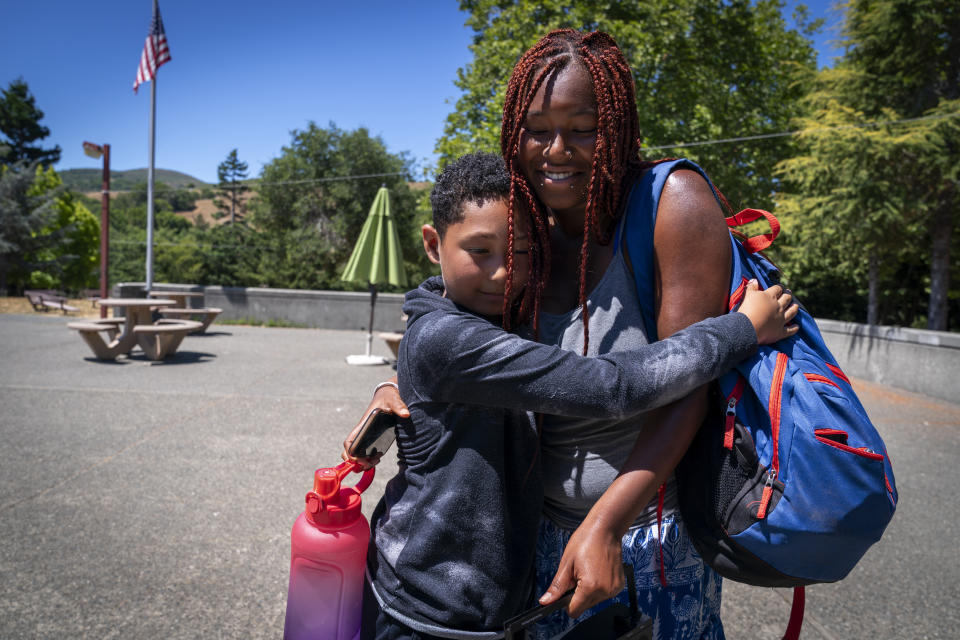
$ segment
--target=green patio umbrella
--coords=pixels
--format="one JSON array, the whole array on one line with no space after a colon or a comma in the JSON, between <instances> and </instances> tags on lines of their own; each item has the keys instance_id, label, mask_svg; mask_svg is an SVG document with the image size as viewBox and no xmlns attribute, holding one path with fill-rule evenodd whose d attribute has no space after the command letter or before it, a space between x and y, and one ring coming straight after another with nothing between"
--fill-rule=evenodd
<instances>
[{"instance_id":1,"label":"green patio umbrella","mask_svg":"<svg viewBox=\"0 0 960 640\"><path fill-rule=\"evenodd\" d=\"M378 191L354 249L341 277L342 281L367 283L371 294L371 304L365 355L351 355L347 357L347 363L359 365L385 364L387 359L371 355L371 350L373 335L374 312L377 294L377 285L385 283L405 287L408 283L404 267L395 220L390 213L389 191L383 186Z\"/></svg>"}]
</instances>

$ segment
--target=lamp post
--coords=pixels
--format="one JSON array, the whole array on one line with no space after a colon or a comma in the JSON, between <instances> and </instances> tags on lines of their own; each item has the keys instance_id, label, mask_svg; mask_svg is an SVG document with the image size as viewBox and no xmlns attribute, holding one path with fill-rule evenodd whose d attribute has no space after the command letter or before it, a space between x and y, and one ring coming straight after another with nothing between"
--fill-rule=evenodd
<instances>
[{"instance_id":1,"label":"lamp post","mask_svg":"<svg viewBox=\"0 0 960 640\"><path fill-rule=\"evenodd\" d=\"M109 222L109 185L110 177L109 168L110 144L98 145L84 141L83 146L85 154L94 158L103 157L102 194L100 237L100 298L108 298ZM107 309L101 305L100 310L101 318L105 318Z\"/></svg>"}]
</instances>

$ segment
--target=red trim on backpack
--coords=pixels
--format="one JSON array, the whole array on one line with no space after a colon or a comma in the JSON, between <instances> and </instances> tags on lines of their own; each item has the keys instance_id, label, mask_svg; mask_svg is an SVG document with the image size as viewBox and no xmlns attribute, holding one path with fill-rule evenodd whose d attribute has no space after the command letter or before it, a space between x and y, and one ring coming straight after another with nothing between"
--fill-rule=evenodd
<instances>
[{"instance_id":1,"label":"red trim on backpack","mask_svg":"<svg viewBox=\"0 0 960 640\"><path fill-rule=\"evenodd\" d=\"M741 283L738 286L728 297L728 310L732 311L742 300L745 294L746 288L749 281L746 277L742 277Z\"/></svg>"},{"instance_id":2,"label":"red trim on backpack","mask_svg":"<svg viewBox=\"0 0 960 640\"><path fill-rule=\"evenodd\" d=\"M885 456L872 451L867 448L855 448L848 445L822 436L815 433L815 438L820 442L852 454L875 460L883 460Z\"/></svg>"},{"instance_id":3,"label":"red trim on backpack","mask_svg":"<svg viewBox=\"0 0 960 640\"><path fill-rule=\"evenodd\" d=\"M819 374L813 373L803 373L806 379L812 382L819 382L829 384L839 388L839 385L830 379L825 376Z\"/></svg>"},{"instance_id":4,"label":"red trim on backpack","mask_svg":"<svg viewBox=\"0 0 960 640\"><path fill-rule=\"evenodd\" d=\"M735 427L735 413L736 405L742 396L746 381L742 376L738 376L737 382L731 392L727 399L723 446L728 450L733 450Z\"/></svg>"},{"instance_id":5,"label":"red trim on backpack","mask_svg":"<svg viewBox=\"0 0 960 640\"><path fill-rule=\"evenodd\" d=\"M822 429L814 429L814 436L822 436L840 443L845 444L847 443L848 433L842 430L836 429L820 428Z\"/></svg>"},{"instance_id":6,"label":"red trim on backpack","mask_svg":"<svg viewBox=\"0 0 960 640\"><path fill-rule=\"evenodd\" d=\"M762 217L766 219L771 227L768 233L750 237L742 241L744 248L750 253L755 253L770 247L780 231L780 224L777 218L767 211L756 209L744 209L733 216L725 218L726 224L730 227L740 226L759 219Z\"/></svg>"},{"instance_id":7,"label":"red trim on backpack","mask_svg":"<svg viewBox=\"0 0 960 640\"><path fill-rule=\"evenodd\" d=\"M773 485L779 473L779 461L778 448L783 386L788 360L787 355L781 352L777 354L777 358L772 379L768 408L771 424L772 453L771 468L768 472L756 517L763 520L766 516L768 507L773 494Z\"/></svg>"},{"instance_id":8,"label":"red trim on backpack","mask_svg":"<svg viewBox=\"0 0 960 640\"><path fill-rule=\"evenodd\" d=\"M659 576L661 587L668 587L665 573L665 569L662 538L662 516L665 494L665 484L661 484L658 490L657 525L657 539L658 543L660 576Z\"/></svg>"},{"instance_id":9,"label":"red trim on backpack","mask_svg":"<svg viewBox=\"0 0 960 640\"><path fill-rule=\"evenodd\" d=\"M771 432L773 448L771 465L775 473L779 473L779 463L778 448L780 425L783 386L787 365L789 359L787 355L781 352L776 355L777 357L772 379L768 410L771 422Z\"/></svg>"},{"instance_id":10,"label":"red trim on backpack","mask_svg":"<svg viewBox=\"0 0 960 640\"><path fill-rule=\"evenodd\" d=\"M825 363L832 373L845 382L851 384L849 379L838 366Z\"/></svg>"}]
</instances>

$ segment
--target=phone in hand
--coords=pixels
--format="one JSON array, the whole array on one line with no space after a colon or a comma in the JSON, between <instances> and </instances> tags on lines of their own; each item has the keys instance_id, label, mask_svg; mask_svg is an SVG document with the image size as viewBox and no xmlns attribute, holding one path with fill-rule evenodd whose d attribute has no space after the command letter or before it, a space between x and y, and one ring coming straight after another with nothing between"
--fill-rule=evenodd
<instances>
[{"instance_id":1,"label":"phone in hand","mask_svg":"<svg viewBox=\"0 0 960 640\"><path fill-rule=\"evenodd\" d=\"M376 458L382 455L392 444L396 437L395 428L398 420L394 414L382 412L378 409L373 409L364 421L359 432L349 446L347 451L350 456L357 458Z\"/></svg>"}]
</instances>

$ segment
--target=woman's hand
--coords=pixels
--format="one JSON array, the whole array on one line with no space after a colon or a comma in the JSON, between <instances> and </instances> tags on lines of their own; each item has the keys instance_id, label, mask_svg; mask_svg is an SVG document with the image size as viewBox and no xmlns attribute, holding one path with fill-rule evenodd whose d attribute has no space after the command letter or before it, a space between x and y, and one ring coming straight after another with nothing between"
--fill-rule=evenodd
<instances>
[{"instance_id":1,"label":"woman's hand","mask_svg":"<svg viewBox=\"0 0 960 640\"><path fill-rule=\"evenodd\" d=\"M380 458L354 458L347 452L350 446L359 433L366 419L374 409L378 409L383 413L394 414L401 418L408 418L410 414L407 407L401 398L396 383L396 375L391 380L378 386L370 403L364 412L363 416L343 442L343 449L340 458L345 461L349 460L358 463L363 469L367 469L377 464Z\"/></svg>"},{"instance_id":2,"label":"woman's hand","mask_svg":"<svg viewBox=\"0 0 960 640\"><path fill-rule=\"evenodd\" d=\"M540 605L547 605L558 599L571 588L577 587L567 609L569 617L575 618L591 607L621 592L626 585L622 565L621 537L602 524L590 521L589 516L572 535L564 550L557 571L549 588L539 599Z\"/></svg>"}]
</instances>

